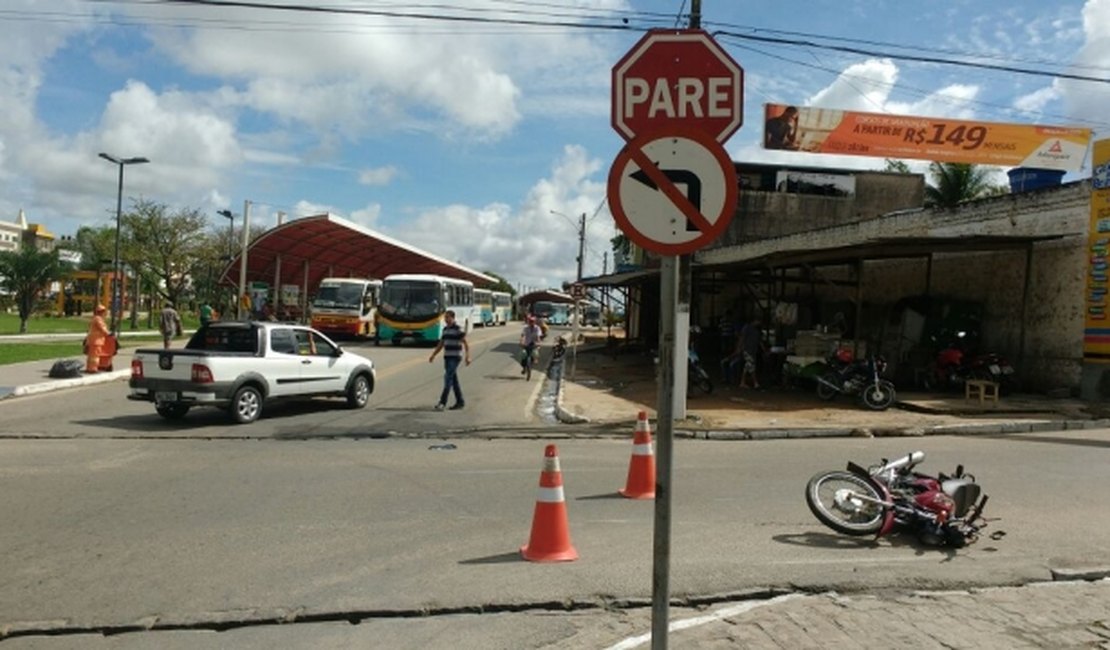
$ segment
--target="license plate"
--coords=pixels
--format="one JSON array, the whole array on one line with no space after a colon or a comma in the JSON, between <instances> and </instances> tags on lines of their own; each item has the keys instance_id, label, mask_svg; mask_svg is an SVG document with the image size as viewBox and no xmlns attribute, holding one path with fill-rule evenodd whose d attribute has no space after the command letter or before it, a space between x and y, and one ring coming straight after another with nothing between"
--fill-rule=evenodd
<instances>
[{"instance_id":1,"label":"license plate","mask_svg":"<svg viewBox=\"0 0 1110 650\"><path fill-rule=\"evenodd\" d=\"M159 391L155 393L155 401L160 403L167 402L172 402L177 401L178 397L178 393L172 392Z\"/></svg>"},{"instance_id":2,"label":"license plate","mask_svg":"<svg viewBox=\"0 0 1110 650\"><path fill-rule=\"evenodd\" d=\"M990 372L995 375L1000 374L1001 370L999 366L995 364L990 364L989 367Z\"/></svg>"}]
</instances>

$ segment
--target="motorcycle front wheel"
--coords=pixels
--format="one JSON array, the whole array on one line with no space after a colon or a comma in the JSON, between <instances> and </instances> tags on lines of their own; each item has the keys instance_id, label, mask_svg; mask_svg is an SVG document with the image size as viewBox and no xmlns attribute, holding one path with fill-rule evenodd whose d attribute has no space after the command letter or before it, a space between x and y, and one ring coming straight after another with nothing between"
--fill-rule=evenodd
<instances>
[{"instance_id":1,"label":"motorcycle front wheel","mask_svg":"<svg viewBox=\"0 0 1110 650\"><path fill-rule=\"evenodd\" d=\"M808 482L805 494L807 505L816 518L832 530L851 536L863 536L877 534L883 525L884 509L881 503L882 497L875 487L858 475L844 471L834 471L816 475Z\"/></svg>"},{"instance_id":2,"label":"motorcycle front wheel","mask_svg":"<svg viewBox=\"0 0 1110 650\"><path fill-rule=\"evenodd\" d=\"M862 398L865 405L869 409L879 411L888 409L894 402L896 398L895 388L892 382L885 380L881 380L876 383L869 384L863 388Z\"/></svg>"},{"instance_id":3,"label":"motorcycle front wheel","mask_svg":"<svg viewBox=\"0 0 1110 650\"><path fill-rule=\"evenodd\" d=\"M817 393L818 397L826 401L831 400L839 393L838 387L841 383L839 375L835 372L827 372L817 378Z\"/></svg>"}]
</instances>

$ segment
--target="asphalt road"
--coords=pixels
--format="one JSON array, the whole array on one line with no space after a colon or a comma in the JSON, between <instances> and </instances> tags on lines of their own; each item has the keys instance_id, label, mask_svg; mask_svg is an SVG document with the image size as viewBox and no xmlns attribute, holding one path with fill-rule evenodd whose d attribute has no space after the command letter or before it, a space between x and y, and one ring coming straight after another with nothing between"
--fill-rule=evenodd
<instances>
[{"instance_id":1,"label":"asphalt road","mask_svg":"<svg viewBox=\"0 0 1110 650\"><path fill-rule=\"evenodd\" d=\"M375 360L378 382L367 409L348 410L343 400L318 399L268 404L260 421L246 427L231 424L222 410L195 408L181 421L166 421L156 414L152 404L126 400L127 388L123 381L9 400L0 405L0 435L25 435L71 437L294 437L373 436L395 434L433 434L445 431L528 429L544 425L543 414L534 408L543 383L536 373L530 383L525 382L513 357L518 350L519 327L476 329L469 335L473 364L461 367L460 378L467 405L463 411L441 412L433 411L442 387L442 356L429 364L430 347L407 344L398 347L353 341L344 343L344 347Z\"/></svg>"},{"instance_id":2,"label":"asphalt road","mask_svg":"<svg viewBox=\"0 0 1110 650\"><path fill-rule=\"evenodd\" d=\"M268 648L284 639L304 647L360 645L351 639L371 637L383 647L539 647L586 627L595 639L619 639L625 632L610 614L651 600L653 503L620 498L631 451L629 439L535 439L544 423L525 407L529 397L510 357L515 333L494 330L474 335L475 363L463 373L469 408L460 412L433 412L441 364L427 364L428 349L370 349L383 368L371 408L358 412L319 403L281 407L248 428L226 424L218 411L190 413L183 424L165 423L146 405L124 401L122 384L70 390L0 403L0 544L6 564L0 584L0 629L37 630L59 636L16 638L17 647L73 647L80 636L153 625L168 631L118 636L142 647L197 647L178 636L194 628L255 630L242 644ZM739 442L677 440L675 450L671 594L701 602L727 601L752 589L814 590L939 589L1045 580L1052 570L1110 566L1105 479L1110 430L1081 430L991 437L851 438ZM855 540L822 528L804 506L803 487L812 473L904 454L916 447L929 453L923 471L950 470L962 462L990 494L991 531L1007 533L955 553L924 547L905 539ZM581 559L555 565L524 562L517 553L529 534L544 446L558 444L566 489L571 537ZM489 438L467 428L486 426L521 429L522 436ZM384 430L424 435L366 436ZM20 432L50 437L20 439Z\"/></svg>"}]
</instances>

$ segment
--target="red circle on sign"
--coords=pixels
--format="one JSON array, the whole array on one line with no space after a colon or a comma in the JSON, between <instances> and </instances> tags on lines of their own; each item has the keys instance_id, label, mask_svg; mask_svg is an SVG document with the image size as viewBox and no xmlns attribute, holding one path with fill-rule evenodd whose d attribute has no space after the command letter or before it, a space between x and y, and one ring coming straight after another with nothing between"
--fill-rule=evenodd
<instances>
[{"instance_id":1,"label":"red circle on sign","mask_svg":"<svg viewBox=\"0 0 1110 650\"><path fill-rule=\"evenodd\" d=\"M736 208L739 192L734 166L725 149L709 134L692 127L671 127L650 132L633 138L618 154L610 170L607 187L610 209L618 226L630 240L645 249L661 254L676 255L694 252L716 239L727 229ZM691 141L703 148L717 162L723 178L724 196L720 212L713 221L701 214L689 200L643 152L647 145L664 139L683 139ZM622 201L621 190L627 171L632 165L645 173L660 192L659 201L668 201L700 229L700 235L683 242L666 242L653 239L636 228Z\"/></svg>"}]
</instances>

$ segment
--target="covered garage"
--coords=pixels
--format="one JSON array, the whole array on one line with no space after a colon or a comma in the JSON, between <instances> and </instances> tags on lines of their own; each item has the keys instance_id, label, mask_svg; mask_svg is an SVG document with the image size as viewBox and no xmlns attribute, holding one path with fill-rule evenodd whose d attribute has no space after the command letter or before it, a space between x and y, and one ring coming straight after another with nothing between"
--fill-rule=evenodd
<instances>
[{"instance_id":1,"label":"covered garage","mask_svg":"<svg viewBox=\"0 0 1110 650\"><path fill-rule=\"evenodd\" d=\"M304 297L311 295L324 277L350 277L383 279L392 273L422 273L435 274L471 281L477 287L489 287L499 282L496 278L438 256L331 214L322 214L289 221L267 231L250 243L246 253L246 284L262 282L272 287L296 286L302 309ZM233 256L219 277L219 284L236 288L237 295L242 258L242 251Z\"/></svg>"}]
</instances>

